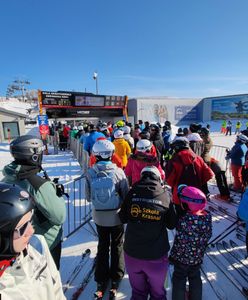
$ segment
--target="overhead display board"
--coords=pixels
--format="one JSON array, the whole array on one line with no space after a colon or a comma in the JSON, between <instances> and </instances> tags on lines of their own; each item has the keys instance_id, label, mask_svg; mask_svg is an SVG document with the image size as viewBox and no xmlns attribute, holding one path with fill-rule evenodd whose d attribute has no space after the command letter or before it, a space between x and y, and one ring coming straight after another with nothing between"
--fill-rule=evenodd
<instances>
[{"instance_id":1,"label":"overhead display board","mask_svg":"<svg viewBox=\"0 0 248 300\"><path fill-rule=\"evenodd\" d=\"M126 96L114 96L96 95L87 93L71 92L61 92L41 91L41 103L43 107L102 107L106 106L115 107L122 107L126 105Z\"/></svg>"}]
</instances>

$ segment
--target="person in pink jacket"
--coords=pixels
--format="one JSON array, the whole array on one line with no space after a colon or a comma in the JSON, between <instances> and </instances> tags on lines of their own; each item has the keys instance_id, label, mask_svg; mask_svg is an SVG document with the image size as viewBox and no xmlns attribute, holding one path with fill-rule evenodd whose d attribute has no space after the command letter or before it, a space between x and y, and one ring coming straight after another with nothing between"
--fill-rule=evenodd
<instances>
[{"instance_id":1,"label":"person in pink jacket","mask_svg":"<svg viewBox=\"0 0 248 300\"><path fill-rule=\"evenodd\" d=\"M136 146L136 153L132 155L129 157L127 165L125 169L125 173L128 178L130 186L131 185L140 180L140 174L142 169L147 166L156 166L161 174L161 177L164 181L165 177L165 174L158 160L158 158L153 155L152 155L151 151L152 147L152 142L148 140L145 139L139 140Z\"/></svg>"}]
</instances>

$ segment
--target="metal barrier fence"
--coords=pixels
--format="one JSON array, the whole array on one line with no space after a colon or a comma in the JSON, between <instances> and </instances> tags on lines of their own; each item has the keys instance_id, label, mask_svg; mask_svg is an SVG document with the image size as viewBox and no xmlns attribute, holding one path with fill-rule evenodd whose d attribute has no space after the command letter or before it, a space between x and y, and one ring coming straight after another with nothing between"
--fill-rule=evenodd
<instances>
[{"instance_id":1,"label":"metal barrier fence","mask_svg":"<svg viewBox=\"0 0 248 300\"><path fill-rule=\"evenodd\" d=\"M71 138L70 140L69 147L72 152L79 163L83 171L83 175L75 179L64 184L65 192L69 194L70 198L67 201L67 221L64 225L64 233L65 239L67 238L87 223L90 224L91 216L91 204L86 201L85 196L85 174L87 170L89 163L89 156L87 152L83 150L83 145L77 139ZM222 167L222 169L226 171L226 175L228 183L232 183L232 177L229 164L229 160L225 159L226 155L226 151L230 148L222 146L215 145L211 148L210 155L218 161Z\"/></svg>"},{"instance_id":2,"label":"metal barrier fence","mask_svg":"<svg viewBox=\"0 0 248 300\"><path fill-rule=\"evenodd\" d=\"M91 210L92 212L91 204L85 198L85 173L88 167L89 156L87 152L83 150L82 144L76 139L72 138L70 140L70 149L79 163L83 171L83 174L73 180L64 183L65 193L69 194L69 199L66 199L67 213L67 220L63 226L64 236L64 240L66 239L87 223L91 226L90 219L91 221ZM94 229L91 230L94 232Z\"/></svg>"},{"instance_id":3,"label":"metal barrier fence","mask_svg":"<svg viewBox=\"0 0 248 300\"><path fill-rule=\"evenodd\" d=\"M224 146L214 145L213 145L210 151L210 155L220 163L222 169L225 170L226 174L227 181L228 183L232 183L232 175L230 167L230 161L225 159L227 152L227 150L230 150L230 148Z\"/></svg>"},{"instance_id":4,"label":"metal barrier fence","mask_svg":"<svg viewBox=\"0 0 248 300\"><path fill-rule=\"evenodd\" d=\"M64 238L65 239L67 238L91 220L91 204L87 202L84 196L85 194L85 176L83 175L79 177L64 184L65 192L69 194L69 199L66 200L67 212L67 221L63 224Z\"/></svg>"}]
</instances>

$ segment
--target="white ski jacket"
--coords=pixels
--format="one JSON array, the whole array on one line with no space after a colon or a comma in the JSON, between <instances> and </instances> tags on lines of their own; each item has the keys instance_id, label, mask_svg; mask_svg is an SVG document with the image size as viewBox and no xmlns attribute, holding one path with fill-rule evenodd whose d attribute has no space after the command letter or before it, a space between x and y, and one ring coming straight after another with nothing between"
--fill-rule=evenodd
<instances>
[{"instance_id":1,"label":"white ski jacket","mask_svg":"<svg viewBox=\"0 0 248 300\"><path fill-rule=\"evenodd\" d=\"M2 299L7 300L64 300L66 299L63 293L60 275L56 268L52 257L50 253L46 242L43 236L37 235L31 238L35 240L28 245L26 256L22 253L19 255L13 265L7 268L2 275L0 279L0 292Z\"/></svg>"}]
</instances>

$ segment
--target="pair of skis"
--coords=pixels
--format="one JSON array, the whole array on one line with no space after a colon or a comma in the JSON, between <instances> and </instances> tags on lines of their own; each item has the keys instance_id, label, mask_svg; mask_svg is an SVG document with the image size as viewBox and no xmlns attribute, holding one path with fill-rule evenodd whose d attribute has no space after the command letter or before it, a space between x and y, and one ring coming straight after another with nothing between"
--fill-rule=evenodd
<instances>
[{"instance_id":1,"label":"pair of skis","mask_svg":"<svg viewBox=\"0 0 248 300\"><path fill-rule=\"evenodd\" d=\"M86 264L90 256L91 252L91 250L90 249L86 249L82 254L80 262L76 266L70 275L65 284L63 288L63 291L65 294L70 287L75 279Z\"/></svg>"},{"instance_id":2,"label":"pair of skis","mask_svg":"<svg viewBox=\"0 0 248 300\"><path fill-rule=\"evenodd\" d=\"M237 277L230 273L230 272L221 260L215 255L210 254L207 250L206 254L207 256L230 281L243 295L247 297L248 295L248 290L247 286L244 286L244 282L248 282L248 280L247 273L238 266L239 261L237 261L237 258L233 257L234 253L232 256L229 246L226 242L222 242L222 243L219 242L216 244L218 252L223 255L223 256L230 264L233 268L234 270L238 272ZM232 242L233 247L234 245L235 242Z\"/></svg>"},{"instance_id":3,"label":"pair of skis","mask_svg":"<svg viewBox=\"0 0 248 300\"><path fill-rule=\"evenodd\" d=\"M83 280L77 289L73 294L72 296L72 300L77 300L85 289L88 284L92 278L94 274L96 263L96 256L93 261L92 267L89 270L85 276Z\"/></svg>"}]
</instances>

